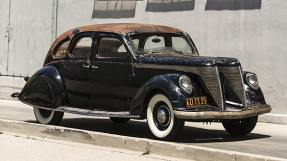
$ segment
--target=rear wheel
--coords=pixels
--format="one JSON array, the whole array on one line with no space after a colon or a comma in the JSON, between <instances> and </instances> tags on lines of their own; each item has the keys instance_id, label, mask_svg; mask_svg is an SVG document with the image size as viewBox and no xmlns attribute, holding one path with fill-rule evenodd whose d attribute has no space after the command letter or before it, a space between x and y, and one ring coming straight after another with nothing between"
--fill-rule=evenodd
<instances>
[{"instance_id":1,"label":"rear wheel","mask_svg":"<svg viewBox=\"0 0 287 161\"><path fill-rule=\"evenodd\" d=\"M232 120L225 122L222 123L224 127L227 132L233 135L245 135L250 133L255 127L257 123L258 117L259 116L253 116L255 117L243 118L245 119Z\"/></svg>"},{"instance_id":2,"label":"rear wheel","mask_svg":"<svg viewBox=\"0 0 287 161\"><path fill-rule=\"evenodd\" d=\"M49 110L41 109L37 107L33 107L34 113L35 116L38 122L42 124L57 125L60 123L63 117L64 113L62 112L51 111Z\"/></svg>"},{"instance_id":3,"label":"rear wheel","mask_svg":"<svg viewBox=\"0 0 287 161\"><path fill-rule=\"evenodd\" d=\"M173 109L171 104L168 98L164 95L160 93L156 94L150 99L147 110L147 119L148 125L152 133L158 138L165 140L170 140L178 136L181 132L184 126L184 120L179 119L174 116Z\"/></svg>"},{"instance_id":4,"label":"rear wheel","mask_svg":"<svg viewBox=\"0 0 287 161\"><path fill-rule=\"evenodd\" d=\"M111 120L116 123L124 123L130 120L129 118L122 118L110 117Z\"/></svg>"}]
</instances>

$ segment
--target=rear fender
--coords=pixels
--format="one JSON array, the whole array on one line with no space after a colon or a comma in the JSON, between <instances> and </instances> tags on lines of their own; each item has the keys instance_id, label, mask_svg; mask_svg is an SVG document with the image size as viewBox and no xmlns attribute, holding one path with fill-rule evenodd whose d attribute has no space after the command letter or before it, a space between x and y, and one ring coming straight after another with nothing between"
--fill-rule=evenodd
<instances>
[{"instance_id":1,"label":"rear fender","mask_svg":"<svg viewBox=\"0 0 287 161\"><path fill-rule=\"evenodd\" d=\"M144 109L144 102L146 98L151 97L152 93L159 91L163 92L169 99L174 109L176 109L180 107L184 107L183 102L184 104L184 101L180 101L185 99L187 94L178 86L178 82L181 75L182 74L165 74L167 75L162 75L154 77L146 82L137 92L135 96L133 98L130 104L130 112L134 114L141 114L141 113Z\"/></svg>"},{"instance_id":2,"label":"rear fender","mask_svg":"<svg viewBox=\"0 0 287 161\"><path fill-rule=\"evenodd\" d=\"M57 69L51 66L49 66L41 69L34 74L27 82L18 97L21 102L32 105L49 108L56 108L62 105L63 105L63 86L60 73L59 73Z\"/></svg>"}]
</instances>

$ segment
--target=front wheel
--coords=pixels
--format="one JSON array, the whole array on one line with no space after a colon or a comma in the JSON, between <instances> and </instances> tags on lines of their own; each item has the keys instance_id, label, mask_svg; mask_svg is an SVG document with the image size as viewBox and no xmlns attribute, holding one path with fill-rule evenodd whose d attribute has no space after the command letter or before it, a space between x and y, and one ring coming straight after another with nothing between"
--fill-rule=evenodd
<instances>
[{"instance_id":1,"label":"front wheel","mask_svg":"<svg viewBox=\"0 0 287 161\"><path fill-rule=\"evenodd\" d=\"M33 107L34 113L35 116L38 122L42 124L57 125L60 123L63 117L64 113L62 112L53 111L37 108L39 107Z\"/></svg>"},{"instance_id":2,"label":"front wheel","mask_svg":"<svg viewBox=\"0 0 287 161\"><path fill-rule=\"evenodd\" d=\"M152 133L158 138L165 140L170 140L178 136L181 132L184 126L184 120L179 119L174 116L173 109L171 104L169 100L165 95L161 94L155 94L150 100L148 105L147 112L147 119L148 125Z\"/></svg>"},{"instance_id":3,"label":"front wheel","mask_svg":"<svg viewBox=\"0 0 287 161\"><path fill-rule=\"evenodd\" d=\"M231 120L222 123L226 131L232 135L245 135L250 133L255 127L257 123L258 117L259 116L253 116L255 117L243 118L245 119Z\"/></svg>"}]
</instances>

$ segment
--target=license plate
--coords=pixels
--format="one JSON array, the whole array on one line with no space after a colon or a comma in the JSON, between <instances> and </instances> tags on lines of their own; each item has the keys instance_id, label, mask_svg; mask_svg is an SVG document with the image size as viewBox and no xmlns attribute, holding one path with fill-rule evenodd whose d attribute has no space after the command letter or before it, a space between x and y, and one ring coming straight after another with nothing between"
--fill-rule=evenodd
<instances>
[{"instance_id":1,"label":"license plate","mask_svg":"<svg viewBox=\"0 0 287 161\"><path fill-rule=\"evenodd\" d=\"M187 98L186 101L186 108L189 109L194 108L205 107L207 103L207 99L206 96L201 96L203 97L199 97Z\"/></svg>"}]
</instances>

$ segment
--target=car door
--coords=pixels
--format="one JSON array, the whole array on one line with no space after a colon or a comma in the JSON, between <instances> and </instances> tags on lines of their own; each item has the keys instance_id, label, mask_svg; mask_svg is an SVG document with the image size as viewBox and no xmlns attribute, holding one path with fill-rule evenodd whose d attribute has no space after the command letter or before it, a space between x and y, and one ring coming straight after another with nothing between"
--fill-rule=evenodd
<instances>
[{"instance_id":1,"label":"car door","mask_svg":"<svg viewBox=\"0 0 287 161\"><path fill-rule=\"evenodd\" d=\"M107 34L99 33L96 38L95 49L91 63L92 63L91 74L91 103L93 109L100 109L110 111L128 111L129 95L129 86L131 75L130 59L130 55L125 44L124 43L123 38L116 34Z\"/></svg>"},{"instance_id":2,"label":"car door","mask_svg":"<svg viewBox=\"0 0 287 161\"><path fill-rule=\"evenodd\" d=\"M82 108L90 108L90 56L93 50L92 45L93 39L96 33L92 32L85 32L87 33L82 33L75 36L71 42L69 46L69 52L66 59L64 67L64 79L66 90L66 100L67 106Z\"/></svg>"}]
</instances>

